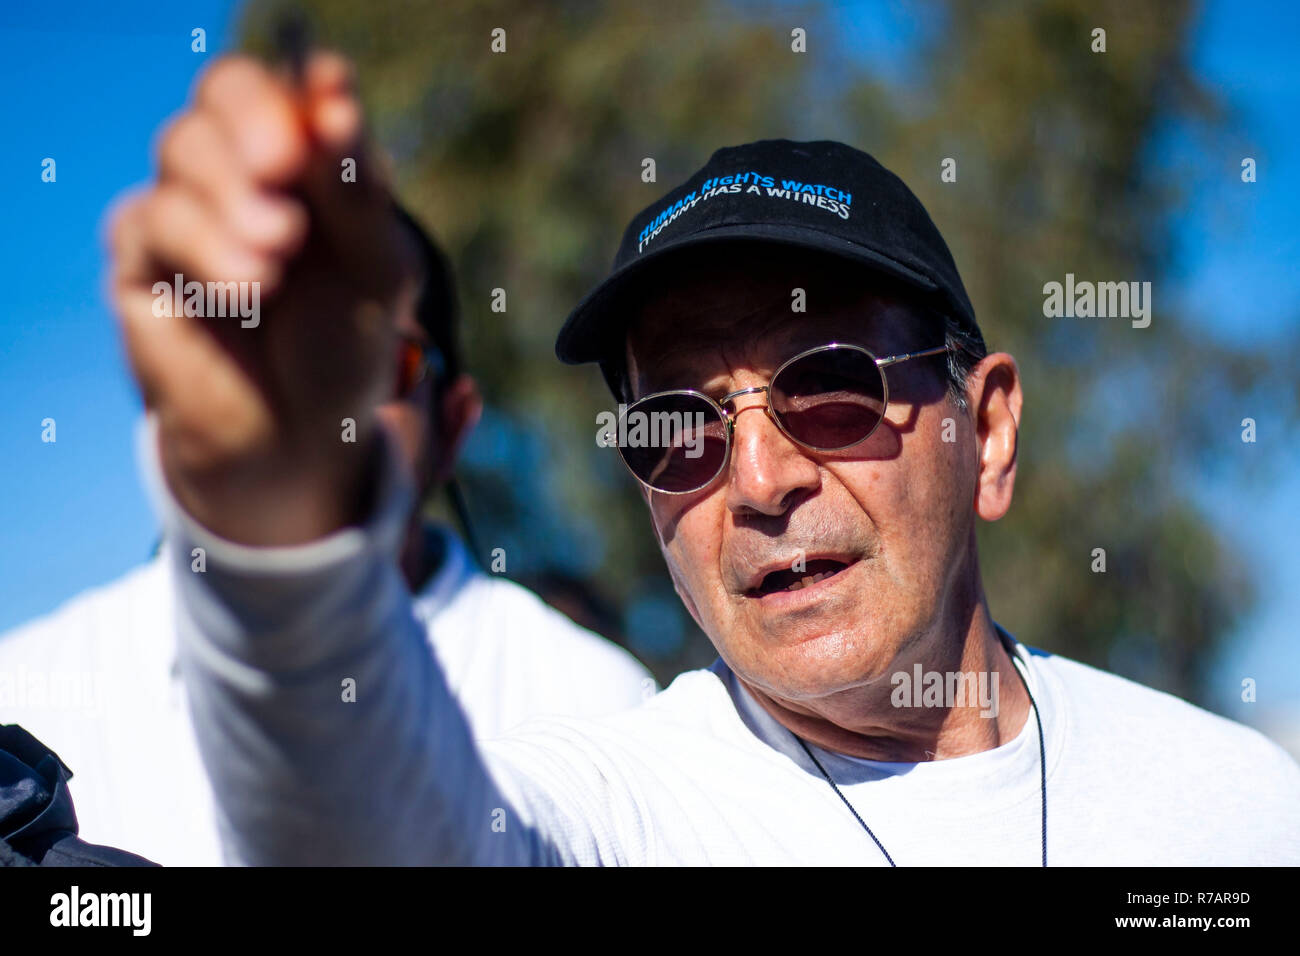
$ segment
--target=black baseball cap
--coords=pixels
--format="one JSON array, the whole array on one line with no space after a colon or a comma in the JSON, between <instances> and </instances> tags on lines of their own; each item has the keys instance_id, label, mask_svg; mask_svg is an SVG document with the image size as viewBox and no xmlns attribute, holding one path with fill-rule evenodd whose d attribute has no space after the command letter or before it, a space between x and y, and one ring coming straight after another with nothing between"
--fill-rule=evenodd
<instances>
[{"instance_id":1,"label":"black baseball cap","mask_svg":"<svg viewBox=\"0 0 1300 956\"><path fill-rule=\"evenodd\" d=\"M866 153L835 141L765 140L717 150L698 172L633 218L624 234L609 276L583 299L567 319L557 338L556 355L568 365L600 361L612 386L607 361L620 363L629 310L619 305L620 295L654 269L668 269L684 250L693 249L692 256L707 253L709 245L741 241L786 245L825 253L863 265L916 290L918 299L946 315L979 344L983 339L950 250L922 204L901 179Z\"/></svg>"}]
</instances>

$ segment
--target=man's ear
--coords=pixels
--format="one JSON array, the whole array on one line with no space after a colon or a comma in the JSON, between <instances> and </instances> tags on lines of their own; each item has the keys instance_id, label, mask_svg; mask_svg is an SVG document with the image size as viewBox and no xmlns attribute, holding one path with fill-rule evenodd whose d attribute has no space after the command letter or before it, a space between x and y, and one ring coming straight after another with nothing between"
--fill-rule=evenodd
<instances>
[{"instance_id":1,"label":"man's ear","mask_svg":"<svg viewBox=\"0 0 1300 956\"><path fill-rule=\"evenodd\" d=\"M1013 495L1018 453L1018 434L1023 399L1017 363L1010 354L1000 352L987 355L973 368L968 379L967 398L974 413L978 452L978 472L974 504L976 513L986 521L999 520L1009 509Z\"/></svg>"},{"instance_id":2,"label":"man's ear","mask_svg":"<svg viewBox=\"0 0 1300 956\"><path fill-rule=\"evenodd\" d=\"M476 381L468 375L461 374L444 388L435 400L438 404L439 437L438 458L434 465L434 479L437 484L442 484L450 480L465 441L482 416L483 402Z\"/></svg>"}]
</instances>

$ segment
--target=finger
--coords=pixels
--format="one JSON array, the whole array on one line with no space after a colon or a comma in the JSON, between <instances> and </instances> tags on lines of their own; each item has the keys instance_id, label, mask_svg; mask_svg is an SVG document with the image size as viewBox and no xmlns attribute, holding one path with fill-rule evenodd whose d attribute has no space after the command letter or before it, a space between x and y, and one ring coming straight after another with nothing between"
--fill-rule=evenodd
<instances>
[{"instance_id":1,"label":"finger","mask_svg":"<svg viewBox=\"0 0 1300 956\"><path fill-rule=\"evenodd\" d=\"M366 143L363 110L356 90L354 72L351 63L341 55L323 50L313 55L305 70L302 95L308 129L315 145L326 153L336 157L347 156L356 160L357 166L353 194L370 190L388 190L384 169Z\"/></svg>"},{"instance_id":2,"label":"finger","mask_svg":"<svg viewBox=\"0 0 1300 956\"><path fill-rule=\"evenodd\" d=\"M247 400L252 382L247 365L195 320L183 316L155 315L152 309L153 296L142 288L119 300L120 325L126 352L147 408L158 412L162 429L172 441L210 446L217 433L226 429L231 435L247 427L249 416L257 411ZM203 429L201 436L194 429Z\"/></svg>"},{"instance_id":3,"label":"finger","mask_svg":"<svg viewBox=\"0 0 1300 956\"><path fill-rule=\"evenodd\" d=\"M196 96L196 105L211 114L230 138L232 148L248 175L260 186L282 187L290 184L301 175L310 154L309 138L296 96L289 86L265 67L247 57L232 57L219 60L201 78Z\"/></svg>"},{"instance_id":4,"label":"finger","mask_svg":"<svg viewBox=\"0 0 1300 956\"><path fill-rule=\"evenodd\" d=\"M143 209L149 193L142 187L123 196L114 203L106 215L105 241L109 252L110 270L110 280L113 286L144 283L153 279L152 261L147 252L143 223Z\"/></svg>"},{"instance_id":5,"label":"finger","mask_svg":"<svg viewBox=\"0 0 1300 956\"><path fill-rule=\"evenodd\" d=\"M237 240L231 232L192 191L165 184L154 190L143 204L143 237L147 255L160 265L180 270L187 279L261 283L263 295L269 294L278 282L283 269L279 260Z\"/></svg>"},{"instance_id":6,"label":"finger","mask_svg":"<svg viewBox=\"0 0 1300 956\"><path fill-rule=\"evenodd\" d=\"M243 169L220 125L203 110L190 110L171 123L160 138L159 149L159 181L196 190L240 240L267 252L288 256L300 246L306 231L306 213L300 204L279 193L259 189Z\"/></svg>"},{"instance_id":7,"label":"finger","mask_svg":"<svg viewBox=\"0 0 1300 956\"><path fill-rule=\"evenodd\" d=\"M232 360L247 363L246 348L234 348L234 329L242 329L241 323L209 322L174 308L174 268L188 268L192 279L196 268L179 264L188 261L170 249L166 235L160 235L157 224L162 218L174 223L175 229L198 228L207 236L220 233L187 213L178 217L172 207L173 193L152 191L135 195L120 203L113 213L109 233L112 261L110 292L126 333L137 327L149 334L139 341L144 348L143 355L153 354L149 346L165 341L175 356L202 355L207 362L218 357L212 332L223 340ZM152 402L165 368L140 367L137 374L148 402ZM179 194L183 209L193 198Z\"/></svg>"},{"instance_id":8,"label":"finger","mask_svg":"<svg viewBox=\"0 0 1300 956\"><path fill-rule=\"evenodd\" d=\"M312 96L306 103L306 113L316 149L303 180L310 198L324 205L358 208L388 195L388 182L386 172L367 141L361 104L351 93L335 91Z\"/></svg>"},{"instance_id":9,"label":"finger","mask_svg":"<svg viewBox=\"0 0 1300 956\"><path fill-rule=\"evenodd\" d=\"M305 68L303 84L304 91L309 97L333 93L355 95L355 71L350 61L340 54L333 51L321 50L313 53Z\"/></svg>"},{"instance_id":10,"label":"finger","mask_svg":"<svg viewBox=\"0 0 1300 956\"><path fill-rule=\"evenodd\" d=\"M392 258L386 178L364 142L361 106L354 96L350 65L336 54L314 54L304 72L303 88L294 90L252 60L235 58L217 63L201 83L198 101L230 136L236 154L258 186L299 187L308 203L313 230L346 266L354 266L354 274L379 288L390 287L397 272ZM344 176L344 160L351 167Z\"/></svg>"},{"instance_id":11,"label":"finger","mask_svg":"<svg viewBox=\"0 0 1300 956\"><path fill-rule=\"evenodd\" d=\"M198 449L211 446L219 431L228 436L247 431L250 415L257 415L257 404L248 402L249 391L260 377L258 364L250 350L253 343L238 323L212 322L172 308L173 275L154 283L151 276L162 274L155 258L146 252L149 232L147 203L140 202L123 209L113 225L121 247L144 266L122 262L112 292L125 352L147 408L158 413L161 425L169 440Z\"/></svg>"},{"instance_id":12,"label":"finger","mask_svg":"<svg viewBox=\"0 0 1300 956\"><path fill-rule=\"evenodd\" d=\"M356 94L351 65L343 57L327 52L314 55L304 74L304 99L308 124L316 149L303 180L303 192L311 206L313 220L353 273L379 289L390 288L403 276L414 269L415 250L406 248L406 234L394 218L387 170L366 139L362 106Z\"/></svg>"},{"instance_id":13,"label":"finger","mask_svg":"<svg viewBox=\"0 0 1300 956\"><path fill-rule=\"evenodd\" d=\"M167 308L160 308L153 279L162 273L156 261L148 252L145 202L141 200L123 207L114 220L114 269L112 295L126 353L148 408L173 407L178 401L185 405L185 395L202 394L210 390L212 377L229 374L220 370L228 361L214 336L206 334L198 321L170 308L171 292L166 293Z\"/></svg>"},{"instance_id":14,"label":"finger","mask_svg":"<svg viewBox=\"0 0 1300 956\"><path fill-rule=\"evenodd\" d=\"M386 187L386 182L359 133L348 145L336 151L322 151L315 156L301 182L301 193L310 208L313 226L336 253L343 264L354 267L354 274L368 273L385 256L391 254L392 199ZM351 103L336 102L322 106L323 111L337 114L352 112L359 130L359 110L353 111Z\"/></svg>"},{"instance_id":15,"label":"finger","mask_svg":"<svg viewBox=\"0 0 1300 956\"><path fill-rule=\"evenodd\" d=\"M166 208L160 212L156 207L159 200L155 190L137 193L119 202L111 213L108 231L110 253L109 292L119 311L124 315L136 314L151 315L156 319L172 316L174 272L179 257L166 249L166 240L159 237L154 223L158 216L168 215ZM182 220L177 228L185 229L187 220ZM165 205L171 200L164 195L160 201ZM165 293L157 287L160 281L166 288ZM160 302L166 302L166 308L159 307Z\"/></svg>"},{"instance_id":16,"label":"finger","mask_svg":"<svg viewBox=\"0 0 1300 956\"><path fill-rule=\"evenodd\" d=\"M144 206L147 195L141 190L118 201L110 211L106 233L110 253L109 290L123 338L124 350L140 388L146 407L152 410L157 406L160 387L153 361L138 353L148 340L137 344L137 324L151 316L154 298L150 285L156 272L152 258L148 255L144 233Z\"/></svg>"}]
</instances>

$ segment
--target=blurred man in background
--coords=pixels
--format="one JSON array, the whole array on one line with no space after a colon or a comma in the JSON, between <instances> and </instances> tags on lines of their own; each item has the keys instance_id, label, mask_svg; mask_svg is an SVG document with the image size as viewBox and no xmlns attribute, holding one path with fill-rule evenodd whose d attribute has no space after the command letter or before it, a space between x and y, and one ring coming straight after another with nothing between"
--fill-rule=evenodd
<instances>
[{"instance_id":1,"label":"blurred man in background","mask_svg":"<svg viewBox=\"0 0 1300 956\"><path fill-rule=\"evenodd\" d=\"M391 219L410 244L424 278L418 294L407 297L396 320L391 397L376 409L396 443L418 493L406 523L399 563L427 640L478 737L495 737L529 717L542 714L593 716L631 707L656 690L650 674L625 650L578 626L508 579L484 573L451 528L425 520L418 505L450 480L457 456L482 409L475 381L464 372L456 327L456 297L446 260L411 216L396 208ZM54 612L0 637L0 673L12 681L18 704L0 709L0 723L18 723L53 751L75 772L74 792L82 836L134 852L166 865L218 865L221 861L212 796L196 745L176 658L168 554L162 553L117 581L78 596ZM235 181L235 168L210 163L230 149L218 124L192 113L174 124L162 140L159 179L152 192L166 194L176 176L200 166L214 196ZM360 682L355 694L382 693L382 688Z\"/></svg>"}]
</instances>

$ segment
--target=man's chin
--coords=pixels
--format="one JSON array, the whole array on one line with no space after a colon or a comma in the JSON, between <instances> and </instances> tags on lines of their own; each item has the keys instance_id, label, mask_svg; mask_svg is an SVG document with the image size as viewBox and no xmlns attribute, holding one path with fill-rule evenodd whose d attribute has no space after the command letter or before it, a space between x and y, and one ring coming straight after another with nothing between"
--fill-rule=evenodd
<instances>
[{"instance_id":1,"label":"man's chin","mask_svg":"<svg viewBox=\"0 0 1300 956\"><path fill-rule=\"evenodd\" d=\"M737 672L746 682L770 696L789 701L812 700L855 689L878 681L888 665L869 645L866 637L859 629L849 632L830 630L815 631L805 628L784 628L752 639L745 653L737 656Z\"/></svg>"},{"instance_id":2,"label":"man's chin","mask_svg":"<svg viewBox=\"0 0 1300 956\"><path fill-rule=\"evenodd\" d=\"M779 653L782 648L802 648L801 653L839 655L839 648L853 648L857 654L875 629L872 622L864 618L863 610L855 594L845 593L824 595L815 600L796 604L785 603L773 604L771 598L747 599L737 618L738 631L747 635L748 642L768 653Z\"/></svg>"}]
</instances>

